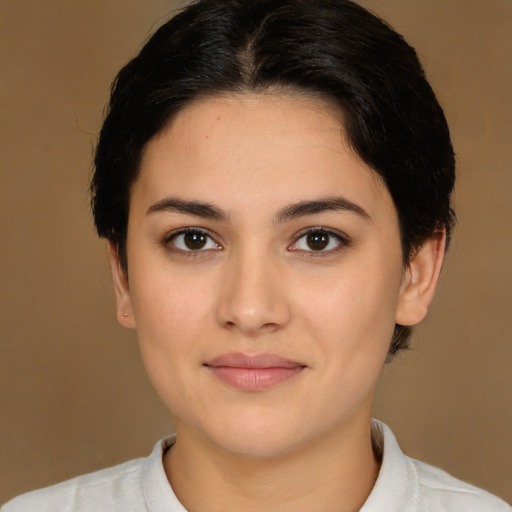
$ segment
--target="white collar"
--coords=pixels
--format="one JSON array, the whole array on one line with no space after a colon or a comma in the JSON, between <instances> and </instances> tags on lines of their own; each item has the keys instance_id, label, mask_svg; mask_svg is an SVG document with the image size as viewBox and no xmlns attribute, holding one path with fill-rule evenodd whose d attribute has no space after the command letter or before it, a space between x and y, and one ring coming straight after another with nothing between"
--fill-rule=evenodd
<instances>
[{"instance_id":1,"label":"white collar","mask_svg":"<svg viewBox=\"0 0 512 512\"><path fill-rule=\"evenodd\" d=\"M372 490L360 512L366 512L399 511L416 512L419 498L419 479L412 461L403 454L391 430L383 423L377 420L372 420L372 443L382 451L382 459L381 466L377 480ZM152 512L187 512L174 493L168 481L163 464L163 454L175 441L175 436L170 436L159 441L145 463L141 474L143 491L148 510Z\"/></svg>"}]
</instances>

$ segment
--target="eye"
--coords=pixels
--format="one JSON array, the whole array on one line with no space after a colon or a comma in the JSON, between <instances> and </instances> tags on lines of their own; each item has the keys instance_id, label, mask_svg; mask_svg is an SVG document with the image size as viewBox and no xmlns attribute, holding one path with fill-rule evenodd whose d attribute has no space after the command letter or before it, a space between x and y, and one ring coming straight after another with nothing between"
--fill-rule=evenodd
<instances>
[{"instance_id":1,"label":"eye","mask_svg":"<svg viewBox=\"0 0 512 512\"><path fill-rule=\"evenodd\" d=\"M313 228L299 236L297 240L289 249L293 251L318 252L334 252L349 243L343 236L332 231L321 228Z\"/></svg>"},{"instance_id":2,"label":"eye","mask_svg":"<svg viewBox=\"0 0 512 512\"><path fill-rule=\"evenodd\" d=\"M218 245L206 231L194 228L190 228L176 232L167 237L166 242L167 245L171 244L177 250L185 252L197 252L209 250L218 250L222 248L219 244Z\"/></svg>"}]
</instances>

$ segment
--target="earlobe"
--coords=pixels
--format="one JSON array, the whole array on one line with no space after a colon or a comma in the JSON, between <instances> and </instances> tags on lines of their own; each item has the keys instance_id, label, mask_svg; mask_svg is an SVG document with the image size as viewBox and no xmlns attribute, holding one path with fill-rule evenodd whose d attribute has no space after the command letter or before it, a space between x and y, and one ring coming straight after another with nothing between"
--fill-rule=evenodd
<instances>
[{"instance_id":1,"label":"earlobe","mask_svg":"<svg viewBox=\"0 0 512 512\"><path fill-rule=\"evenodd\" d=\"M437 233L425 242L412 258L404 274L395 321L398 325L411 326L420 322L426 315L433 298L444 259L446 240L446 234L444 230Z\"/></svg>"},{"instance_id":2,"label":"earlobe","mask_svg":"<svg viewBox=\"0 0 512 512\"><path fill-rule=\"evenodd\" d=\"M112 242L108 241L109 256L116 299L116 309L118 322L123 326L127 328L134 328L136 327L127 275L126 274L120 263L117 246Z\"/></svg>"}]
</instances>

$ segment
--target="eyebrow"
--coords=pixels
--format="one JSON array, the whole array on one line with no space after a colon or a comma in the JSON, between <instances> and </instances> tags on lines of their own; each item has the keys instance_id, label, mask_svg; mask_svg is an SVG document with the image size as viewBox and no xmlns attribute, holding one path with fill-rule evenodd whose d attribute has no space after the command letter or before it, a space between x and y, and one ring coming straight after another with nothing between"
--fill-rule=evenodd
<instances>
[{"instance_id":1,"label":"eyebrow","mask_svg":"<svg viewBox=\"0 0 512 512\"><path fill-rule=\"evenodd\" d=\"M301 217L329 211L342 211L354 213L368 221L371 217L361 206L343 197L332 197L320 199L303 201L289 205L279 210L275 217L275 222L282 223ZM201 217L218 221L227 221L229 217L228 213L214 205L198 201L186 200L174 197L167 197L155 203L148 208L146 215L148 215L159 212L175 212L197 217Z\"/></svg>"},{"instance_id":2,"label":"eyebrow","mask_svg":"<svg viewBox=\"0 0 512 512\"><path fill-rule=\"evenodd\" d=\"M229 218L228 214L219 208L213 205L196 201L191 201L173 197L167 197L155 203L148 208L146 215L147 215L159 212L175 212L197 217L205 218L220 221L225 221Z\"/></svg>"},{"instance_id":3,"label":"eyebrow","mask_svg":"<svg viewBox=\"0 0 512 512\"><path fill-rule=\"evenodd\" d=\"M343 197L329 197L324 199L312 200L308 200L287 206L279 210L275 218L278 223L282 223L304 216L331 211L344 211L353 213L367 220L371 219L370 215L360 206L353 202Z\"/></svg>"}]
</instances>

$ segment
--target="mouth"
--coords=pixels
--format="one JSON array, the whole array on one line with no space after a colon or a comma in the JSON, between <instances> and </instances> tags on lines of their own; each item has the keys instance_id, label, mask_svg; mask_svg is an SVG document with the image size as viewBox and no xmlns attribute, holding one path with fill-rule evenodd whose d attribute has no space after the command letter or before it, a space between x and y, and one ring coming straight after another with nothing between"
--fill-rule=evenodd
<instances>
[{"instance_id":1,"label":"mouth","mask_svg":"<svg viewBox=\"0 0 512 512\"><path fill-rule=\"evenodd\" d=\"M306 365L298 362L289 360L273 354L263 354L249 355L237 353L223 355L205 363L204 366L217 378L234 388L245 391L261 391L272 387L290 380L301 373L306 369Z\"/></svg>"}]
</instances>

